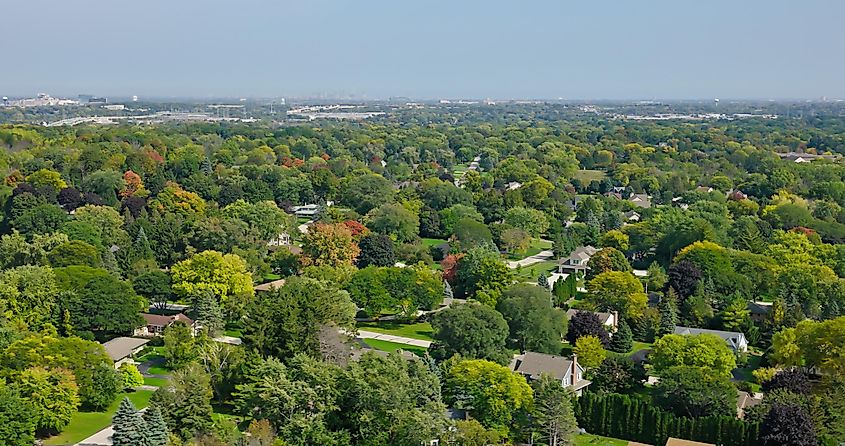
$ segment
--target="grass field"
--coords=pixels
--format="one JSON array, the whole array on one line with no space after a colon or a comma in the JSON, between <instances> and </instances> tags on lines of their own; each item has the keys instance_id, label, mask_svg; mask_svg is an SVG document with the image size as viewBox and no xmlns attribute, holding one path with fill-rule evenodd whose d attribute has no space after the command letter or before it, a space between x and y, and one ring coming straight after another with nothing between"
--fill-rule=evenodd
<instances>
[{"instance_id":1,"label":"grass field","mask_svg":"<svg viewBox=\"0 0 845 446\"><path fill-rule=\"evenodd\" d=\"M163 387L167 382L168 380L165 378L159 378L145 377L144 380L144 385L159 387Z\"/></svg>"},{"instance_id":2,"label":"grass field","mask_svg":"<svg viewBox=\"0 0 845 446\"><path fill-rule=\"evenodd\" d=\"M374 349L389 352L394 352L398 350L403 350L417 355L418 356L424 356L427 350L425 348L376 339L365 339L364 342L369 346Z\"/></svg>"},{"instance_id":3,"label":"grass field","mask_svg":"<svg viewBox=\"0 0 845 446\"><path fill-rule=\"evenodd\" d=\"M760 392L760 386L756 381L752 373L755 370L760 367L762 360L761 356L749 354L748 357L748 364L746 367L738 368L733 371L734 376L739 380L748 382L754 392Z\"/></svg>"},{"instance_id":4,"label":"grass field","mask_svg":"<svg viewBox=\"0 0 845 446\"><path fill-rule=\"evenodd\" d=\"M516 278L520 281L531 282L535 282L538 278L541 272L551 273L557 268L557 262L552 260L544 261L525 267L520 268L516 270Z\"/></svg>"},{"instance_id":5,"label":"grass field","mask_svg":"<svg viewBox=\"0 0 845 446\"><path fill-rule=\"evenodd\" d=\"M535 255L544 250L551 249L552 247L552 242L536 238L533 238L527 250L522 252L509 253L508 258L510 260L520 260L527 257Z\"/></svg>"},{"instance_id":6,"label":"grass field","mask_svg":"<svg viewBox=\"0 0 845 446\"><path fill-rule=\"evenodd\" d=\"M422 323L405 324L391 321L380 321L378 322L358 322L358 328L362 330L375 332L416 339L431 341L433 330L430 324L426 322Z\"/></svg>"},{"instance_id":7,"label":"grass field","mask_svg":"<svg viewBox=\"0 0 845 446\"><path fill-rule=\"evenodd\" d=\"M627 446L629 442L627 440L623 440L589 434L583 434L579 435L575 435L574 441L575 446Z\"/></svg>"},{"instance_id":8,"label":"grass field","mask_svg":"<svg viewBox=\"0 0 845 446\"><path fill-rule=\"evenodd\" d=\"M139 409L147 406L153 393L152 391L139 390L139 391L121 394L109 407L108 409L102 412L78 412L73 416L69 425L58 435L51 437L44 442L45 445L68 445L75 444L83 440L110 425L114 414L123 398L128 397L133 403Z\"/></svg>"},{"instance_id":9,"label":"grass field","mask_svg":"<svg viewBox=\"0 0 845 446\"><path fill-rule=\"evenodd\" d=\"M446 242L448 241L444 239L428 238L422 238L422 244L427 247L436 246Z\"/></svg>"},{"instance_id":10,"label":"grass field","mask_svg":"<svg viewBox=\"0 0 845 446\"><path fill-rule=\"evenodd\" d=\"M606 175L605 171L588 169L586 170L579 170L574 173L573 176L574 179L578 179L587 184L594 180L599 180L603 179Z\"/></svg>"}]
</instances>

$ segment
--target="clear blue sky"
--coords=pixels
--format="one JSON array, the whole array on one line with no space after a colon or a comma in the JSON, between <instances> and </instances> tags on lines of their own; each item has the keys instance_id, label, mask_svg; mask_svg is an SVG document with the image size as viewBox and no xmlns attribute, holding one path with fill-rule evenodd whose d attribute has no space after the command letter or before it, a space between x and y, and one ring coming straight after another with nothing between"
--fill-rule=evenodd
<instances>
[{"instance_id":1,"label":"clear blue sky","mask_svg":"<svg viewBox=\"0 0 845 446\"><path fill-rule=\"evenodd\" d=\"M217 0L0 0L0 95L16 95L37 93L161 96L302 96L349 93L375 98L400 95L421 98L455 97L605 99L657 98L845 98L845 2L838 0L617 0L521 0L501 1L439 0L303 0L299 1Z\"/></svg>"}]
</instances>

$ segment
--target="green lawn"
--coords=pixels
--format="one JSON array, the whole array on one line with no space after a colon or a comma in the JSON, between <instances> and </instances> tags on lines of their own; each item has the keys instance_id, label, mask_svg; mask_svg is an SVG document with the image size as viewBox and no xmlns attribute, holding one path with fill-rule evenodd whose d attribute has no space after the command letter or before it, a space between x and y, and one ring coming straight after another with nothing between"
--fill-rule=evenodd
<instances>
[{"instance_id":1,"label":"green lawn","mask_svg":"<svg viewBox=\"0 0 845 446\"><path fill-rule=\"evenodd\" d=\"M761 356L749 354L748 357L748 363L746 367L734 369L734 375L742 381L748 382L751 386L752 390L756 392L760 390L760 385L756 381L752 373L755 370L760 367L762 360Z\"/></svg>"},{"instance_id":2,"label":"green lawn","mask_svg":"<svg viewBox=\"0 0 845 446\"><path fill-rule=\"evenodd\" d=\"M551 241L545 241L541 239L537 238L533 238L527 250L522 252L509 253L508 258L510 260L520 260L527 257L535 255L539 253L544 250L551 249L553 245Z\"/></svg>"},{"instance_id":3,"label":"green lawn","mask_svg":"<svg viewBox=\"0 0 845 446\"><path fill-rule=\"evenodd\" d=\"M587 184L594 180L599 180L603 179L606 175L605 171L599 170L587 169L585 170L579 170L574 173L573 176L574 179L578 179Z\"/></svg>"},{"instance_id":4,"label":"green lawn","mask_svg":"<svg viewBox=\"0 0 845 446\"><path fill-rule=\"evenodd\" d=\"M431 341L433 330L430 324L426 322L422 323L405 324L392 321L380 321L378 322L360 322L357 324L359 329L369 331L416 339Z\"/></svg>"},{"instance_id":5,"label":"green lawn","mask_svg":"<svg viewBox=\"0 0 845 446\"><path fill-rule=\"evenodd\" d=\"M634 353L643 349L650 349L653 347L653 343L648 343L636 341L633 341L633 343L632 350L628 353L628 357Z\"/></svg>"},{"instance_id":6,"label":"green lawn","mask_svg":"<svg viewBox=\"0 0 845 446\"><path fill-rule=\"evenodd\" d=\"M436 246L446 242L448 241L444 239L430 238L422 238L422 244L427 247Z\"/></svg>"},{"instance_id":7,"label":"green lawn","mask_svg":"<svg viewBox=\"0 0 845 446\"><path fill-rule=\"evenodd\" d=\"M150 386L161 387L165 386L165 384L169 381L165 378L157 378L145 377L144 380L144 384Z\"/></svg>"},{"instance_id":8,"label":"green lawn","mask_svg":"<svg viewBox=\"0 0 845 446\"><path fill-rule=\"evenodd\" d=\"M574 444L577 446L585 446L589 445L602 446L627 446L628 442L627 440L623 440L589 434L582 434L577 436L576 434Z\"/></svg>"},{"instance_id":9,"label":"green lawn","mask_svg":"<svg viewBox=\"0 0 845 446\"><path fill-rule=\"evenodd\" d=\"M542 261L529 266L516 269L516 276L517 280L527 282L536 282L536 281L542 272L550 273L556 270L557 266L557 261L549 260L551 261Z\"/></svg>"},{"instance_id":10,"label":"green lawn","mask_svg":"<svg viewBox=\"0 0 845 446\"><path fill-rule=\"evenodd\" d=\"M64 445L75 444L83 440L110 425L112 418L124 396L128 397L133 403L139 409L147 406L153 393L152 391L139 390L134 392L122 394L112 403L106 411L100 412L78 412L72 417L71 421L61 434L46 439L44 444L49 445Z\"/></svg>"},{"instance_id":11,"label":"green lawn","mask_svg":"<svg viewBox=\"0 0 845 446\"><path fill-rule=\"evenodd\" d=\"M398 350L402 350L413 353L420 357L424 356L427 350L425 348L398 343L376 339L367 339L363 341L369 346L374 349L389 352L394 352Z\"/></svg>"}]
</instances>

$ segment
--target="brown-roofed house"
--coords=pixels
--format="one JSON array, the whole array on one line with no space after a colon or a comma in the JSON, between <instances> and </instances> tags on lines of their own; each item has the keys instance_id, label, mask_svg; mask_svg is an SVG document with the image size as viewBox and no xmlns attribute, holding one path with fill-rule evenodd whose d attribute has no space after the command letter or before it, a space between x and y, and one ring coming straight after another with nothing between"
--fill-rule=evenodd
<instances>
[{"instance_id":1,"label":"brown-roofed house","mask_svg":"<svg viewBox=\"0 0 845 446\"><path fill-rule=\"evenodd\" d=\"M714 444L708 443L699 442L690 440L679 439L670 437L671 438L667 439L666 446L715 446Z\"/></svg>"},{"instance_id":2,"label":"brown-roofed house","mask_svg":"<svg viewBox=\"0 0 845 446\"><path fill-rule=\"evenodd\" d=\"M572 359L561 356L545 354L533 352L526 352L521 355L516 355L510 364L510 369L524 376L529 380L534 380L539 379L542 374L549 375L561 382L562 386L572 389L576 394L580 396L583 389L590 385L592 382L583 378L584 369L577 362L577 357L573 355Z\"/></svg>"},{"instance_id":3,"label":"brown-roofed house","mask_svg":"<svg viewBox=\"0 0 845 446\"><path fill-rule=\"evenodd\" d=\"M745 410L752 407L762 403L762 394L755 395L744 391L738 391L737 402L737 417L743 420Z\"/></svg>"},{"instance_id":4,"label":"brown-roofed house","mask_svg":"<svg viewBox=\"0 0 845 446\"><path fill-rule=\"evenodd\" d=\"M177 322L182 323L190 327L193 335L196 335L196 322L183 314L179 313L172 315L162 315L146 313L141 313L141 317L145 320L145 325L136 329L133 336L146 337L162 336L164 329Z\"/></svg>"}]
</instances>

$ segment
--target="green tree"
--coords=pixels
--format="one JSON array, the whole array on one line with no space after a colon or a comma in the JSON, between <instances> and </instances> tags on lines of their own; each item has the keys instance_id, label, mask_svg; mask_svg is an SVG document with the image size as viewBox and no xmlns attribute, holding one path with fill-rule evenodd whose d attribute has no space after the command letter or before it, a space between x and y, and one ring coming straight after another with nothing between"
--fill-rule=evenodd
<instances>
[{"instance_id":1,"label":"green tree","mask_svg":"<svg viewBox=\"0 0 845 446\"><path fill-rule=\"evenodd\" d=\"M630 359L623 356L613 355L605 359L600 366L591 370L589 376L592 383L590 387L591 392L624 394L631 393L643 387L643 382L646 377L645 371L641 365L635 363Z\"/></svg>"},{"instance_id":2,"label":"green tree","mask_svg":"<svg viewBox=\"0 0 845 446\"><path fill-rule=\"evenodd\" d=\"M368 214L369 226L374 232L385 235L398 242L410 242L416 239L419 233L419 218L413 213L400 204L389 204L384 204L373 210Z\"/></svg>"},{"instance_id":3,"label":"green tree","mask_svg":"<svg viewBox=\"0 0 845 446\"><path fill-rule=\"evenodd\" d=\"M503 290L510 285L513 279L513 272L500 258L498 253L492 250L484 248L471 248L459 261L458 265L457 278L465 294L473 297L481 302L490 306L495 307L497 301Z\"/></svg>"},{"instance_id":4,"label":"green tree","mask_svg":"<svg viewBox=\"0 0 845 446\"><path fill-rule=\"evenodd\" d=\"M38 431L48 433L55 433L63 430L77 411L80 402L77 386L73 374L67 370L57 369L50 370L40 367L34 367L25 370L16 378L14 386L34 410L34 420Z\"/></svg>"},{"instance_id":5,"label":"green tree","mask_svg":"<svg viewBox=\"0 0 845 446\"><path fill-rule=\"evenodd\" d=\"M644 294L642 284L631 272L615 271L607 271L599 274L587 283L588 295L586 301L602 311L618 311L623 317L636 318L642 315L647 306L647 296Z\"/></svg>"},{"instance_id":6,"label":"green tree","mask_svg":"<svg viewBox=\"0 0 845 446\"><path fill-rule=\"evenodd\" d=\"M649 360L654 371L659 374L673 367L680 366L699 367L706 368L712 375L730 377L731 370L736 369L736 362L735 355L726 344L724 340L717 336L708 334L692 335L686 335L668 334L656 341L649 356Z\"/></svg>"},{"instance_id":7,"label":"green tree","mask_svg":"<svg viewBox=\"0 0 845 446\"><path fill-rule=\"evenodd\" d=\"M431 323L434 330L434 342L431 348L431 355L438 360L446 359L458 354L465 358L472 358L485 359L505 365L511 359L506 349L505 345L509 332L508 324L500 313L485 305L469 303L453 305L445 310L436 313Z\"/></svg>"},{"instance_id":8,"label":"green tree","mask_svg":"<svg viewBox=\"0 0 845 446\"><path fill-rule=\"evenodd\" d=\"M703 367L693 366L675 366L661 371L661 380L655 387L655 403L679 416L694 418L717 415L726 416L734 416L736 412L736 389L726 375L712 372Z\"/></svg>"},{"instance_id":9,"label":"green tree","mask_svg":"<svg viewBox=\"0 0 845 446\"><path fill-rule=\"evenodd\" d=\"M664 297L660 302L658 306L660 317L660 326L659 335L663 335L673 333L678 321L677 296L673 288L669 288L669 289Z\"/></svg>"},{"instance_id":10,"label":"green tree","mask_svg":"<svg viewBox=\"0 0 845 446\"><path fill-rule=\"evenodd\" d=\"M168 300L172 299L171 279L169 274L163 271L157 270L153 270L144 273L133 279L133 287L136 293L144 298L156 308L162 310L166 309Z\"/></svg>"},{"instance_id":11,"label":"green tree","mask_svg":"<svg viewBox=\"0 0 845 446\"><path fill-rule=\"evenodd\" d=\"M118 371L120 374L122 379L123 387L127 389L140 386L144 384L144 380L142 375L134 364L128 363L124 363L119 367Z\"/></svg>"},{"instance_id":12,"label":"green tree","mask_svg":"<svg viewBox=\"0 0 845 446\"><path fill-rule=\"evenodd\" d=\"M615 248L609 247L601 249L590 258L587 265L587 278L591 279L604 272L614 271L631 272L632 268L622 252Z\"/></svg>"},{"instance_id":13,"label":"green tree","mask_svg":"<svg viewBox=\"0 0 845 446\"><path fill-rule=\"evenodd\" d=\"M32 446L35 441L36 417L36 412L28 401L21 397L19 390L4 383L0 385L0 438L4 439L5 444L9 446Z\"/></svg>"},{"instance_id":14,"label":"green tree","mask_svg":"<svg viewBox=\"0 0 845 446\"><path fill-rule=\"evenodd\" d=\"M0 272L0 309L6 319L23 324L31 329L39 329L46 323L51 320L56 307L60 292L52 269L48 267L36 266L21 266Z\"/></svg>"},{"instance_id":15,"label":"green tree","mask_svg":"<svg viewBox=\"0 0 845 446\"><path fill-rule=\"evenodd\" d=\"M143 418L146 425L147 433L147 446L165 446L168 442L168 431L167 426L159 408L155 406L153 406L144 411Z\"/></svg>"},{"instance_id":16,"label":"green tree","mask_svg":"<svg viewBox=\"0 0 845 446\"><path fill-rule=\"evenodd\" d=\"M600 339L595 336L590 335L579 337L576 341L572 352L577 356L580 363L586 368L591 368L599 366L606 357L607 353Z\"/></svg>"},{"instance_id":17,"label":"green tree","mask_svg":"<svg viewBox=\"0 0 845 446\"><path fill-rule=\"evenodd\" d=\"M356 307L346 291L336 289L325 282L303 277L295 277L289 279L280 289L258 294L247 307L243 331L243 338L245 343L263 353L281 358L289 357L297 353L304 353L316 357L319 353L318 331L325 326L349 329L353 327Z\"/></svg>"},{"instance_id":18,"label":"green tree","mask_svg":"<svg viewBox=\"0 0 845 446\"><path fill-rule=\"evenodd\" d=\"M118 211L111 207L105 206L86 205L77 209L74 214L75 221L84 225L89 225L95 232L97 238L102 241L103 245L107 248L112 245L125 246L129 244L129 237L124 228L124 218Z\"/></svg>"},{"instance_id":19,"label":"green tree","mask_svg":"<svg viewBox=\"0 0 845 446\"><path fill-rule=\"evenodd\" d=\"M303 263L307 266L330 266L335 267L353 264L360 251L349 228L343 224L326 224L318 223L310 226L303 238Z\"/></svg>"},{"instance_id":20,"label":"green tree","mask_svg":"<svg viewBox=\"0 0 845 446\"><path fill-rule=\"evenodd\" d=\"M525 417L533 404L533 391L524 378L510 371L507 367L486 360L474 359L459 362L450 368L445 379L444 392L446 401L457 408L467 409L472 416L487 427L493 427L507 433L515 423Z\"/></svg>"},{"instance_id":21,"label":"green tree","mask_svg":"<svg viewBox=\"0 0 845 446\"><path fill-rule=\"evenodd\" d=\"M515 207L506 211L504 218L506 224L513 227L522 229L529 233L532 237L538 237L546 232L549 227L549 221L544 212L535 209L522 207Z\"/></svg>"},{"instance_id":22,"label":"green tree","mask_svg":"<svg viewBox=\"0 0 845 446\"><path fill-rule=\"evenodd\" d=\"M77 240L72 240L58 246L49 252L48 256L49 264L55 267L60 267L74 265L84 265L92 267L97 267L101 266L100 254L97 248L83 241Z\"/></svg>"},{"instance_id":23,"label":"green tree","mask_svg":"<svg viewBox=\"0 0 845 446\"><path fill-rule=\"evenodd\" d=\"M231 314L240 314L244 306L254 294L252 279L245 261L236 254L224 254L214 251L204 251L174 265L171 271L173 291L179 296L185 299L192 299L201 292L211 292L220 299L220 305Z\"/></svg>"},{"instance_id":24,"label":"green tree","mask_svg":"<svg viewBox=\"0 0 845 446\"><path fill-rule=\"evenodd\" d=\"M176 369L181 369L194 361L197 356L197 342L191 331L191 328L186 323L176 322L165 328L163 333L164 343L164 357L169 368Z\"/></svg>"},{"instance_id":25,"label":"green tree","mask_svg":"<svg viewBox=\"0 0 845 446\"><path fill-rule=\"evenodd\" d=\"M578 428L572 405L573 396L571 391L563 387L558 380L548 375L542 375L533 385L534 396L533 419L535 427L539 430L541 439L545 439L549 446L554 446L570 444L573 440Z\"/></svg>"},{"instance_id":26,"label":"green tree","mask_svg":"<svg viewBox=\"0 0 845 446\"><path fill-rule=\"evenodd\" d=\"M206 334L211 337L216 337L222 332L225 322L222 310L218 303L218 299L214 296L210 290L202 290L196 295L193 303L194 313L196 322L200 325Z\"/></svg>"},{"instance_id":27,"label":"green tree","mask_svg":"<svg viewBox=\"0 0 845 446\"><path fill-rule=\"evenodd\" d=\"M191 364L173 373L167 383L153 394L150 405L159 409L170 431L185 439L190 438L199 433L208 432L212 426L212 418L213 410L211 404L212 393L209 376L196 364Z\"/></svg>"},{"instance_id":28,"label":"green tree","mask_svg":"<svg viewBox=\"0 0 845 446\"><path fill-rule=\"evenodd\" d=\"M357 266L360 268L365 268L369 266L380 266L384 267L393 266L396 262L396 257L392 240L388 236L377 234L370 234L363 237L359 243L360 253L357 259Z\"/></svg>"},{"instance_id":29,"label":"green tree","mask_svg":"<svg viewBox=\"0 0 845 446\"><path fill-rule=\"evenodd\" d=\"M509 326L510 334L508 338L509 347L521 350L552 354L559 354L561 346L560 341L566 329L566 321L565 314L560 310L552 307L549 294L545 289L529 284L518 284L512 286L505 291L497 306L497 310L501 313Z\"/></svg>"},{"instance_id":30,"label":"green tree","mask_svg":"<svg viewBox=\"0 0 845 446\"><path fill-rule=\"evenodd\" d=\"M393 191L392 187L389 181L380 175L372 174L366 174L351 178L345 188L342 188L341 197L341 201L346 205L355 209L359 214L364 215L373 209L385 203L392 201Z\"/></svg>"},{"instance_id":31,"label":"green tree","mask_svg":"<svg viewBox=\"0 0 845 446\"><path fill-rule=\"evenodd\" d=\"M613 248L621 252L627 251L630 247L628 235L619 230L614 229L602 234L599 239L599 246L603 248Z\"/></svg>"},{"instance_id":32,"label":"green tree","mask_svg":"<svg viewBox=\"0 0 845 446\"><path fill-rule=\"evenodd\" d=\"M481 213L478 212L474 207L463 204L456 204L440 211L439 216L440 223L444 234L448 236L454 233L458 220L469 219L483 224L484 219Z\"/></svg>"},{"instance_id":33,"label":"green tree","mask_svg":"<svg viewBox=\"0 0 845 446\"><path fill-rule=\"evenodd\" d=\"M148 428L142 415L136 408L128 398L124 397L119 406L112 420L114 432L112 435L112 443L116 446L149 446L148 432Z\"/></svg>"},{"instance_id":34,"label":"green tree","mask_svg":"<svg viewBox=\"0 0 845 446\"><path fill-rule=\"evenodd\" d=\"M69 289L70 293L63 299L62 308L69 311L72 324L79 333L89 332L100 338L105 338L131 334L135 328L141 326L143 322L139 314L143 308L143 300L135 294L130 284L119 279L104 270L94 270L89 272L94 276L80 287L73 287ZM56 270L64 275L76 271L83 271L85 267L68 267Z\"/></svg>"},{"instance_id":35,"label":"green tree","mask_svg":"<svg viewBox=\"0 0 845 446\"><path fill-rule=\"evenodd\" d=\"M617 330L612 337L608 349L611 351L618 353L628 353L633 347L633 335L631 329L625 321L620 321Z\"/></svg>"}]
</instances>

